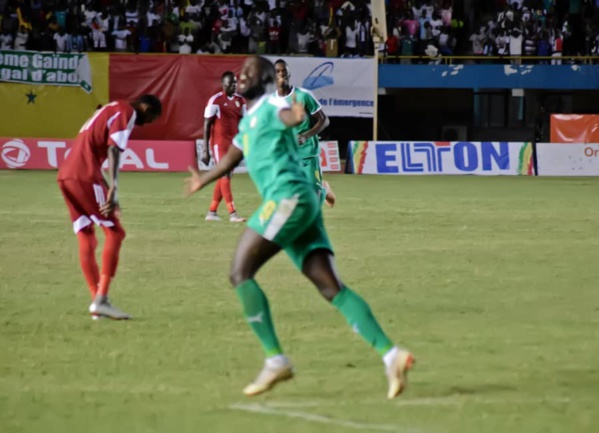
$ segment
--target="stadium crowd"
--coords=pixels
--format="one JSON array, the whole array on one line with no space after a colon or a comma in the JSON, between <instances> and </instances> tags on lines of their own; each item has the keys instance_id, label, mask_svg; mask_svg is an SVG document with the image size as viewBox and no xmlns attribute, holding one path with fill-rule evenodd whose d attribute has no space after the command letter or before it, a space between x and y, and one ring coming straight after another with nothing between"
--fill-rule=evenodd
<instances>
[{"instance_id":1,"label":"stadium crowd","mask_svg":"<svg viewBox=\"0 0 599 433\"><path fill-rule=\"evenodd\" d=\"M1 49L56 51L110 51L190 53L216 53L301 54L321 56L354 56L372 54L369 0L183 0L155 0L151 1L123 0L0 0L2 23Z\"/></svg>"},{"instance_id":2,"label":"stadium crowd","mask_svg":"<svg viewBox=\"0 0 599 433\"><path fill-rule=\"evenodd\" d=\"M187 54L227 53L292 54L334 57L348 57L373 55L370 0L41 0L0 0L0 49L55 51L59 52L96 51L160 52ZM461 55L488 56L554 56L553 63L561 63L560 55L597 55L599 40L599 0L472 0L466 8L466 2L455 0L387 0L387 34L380 48L389 60L409 63L413 61L439 63L442 56ZM424 56L424 59L410 59L409 56Z\"/></svg>"},{"instance_id":3,"label":"stadium crowd","mask_svg":"<svg viewBox=\"0 0 599 433\"><path fill-rule=\"evenodd\" d=\"M477 56L521 56L530 57L535 56L546 57L537 63L561 64L561 56L593 56L598 54L599 32L599 0L496 0L492 9L475 8L471 18L473 31L469 39L471 43L471 53ZM480 0L481 5L489 2ZM520 61L515 59L511 61L516 63ZM553 57L550 61L547 57Z\"/></svg>"}]
</instances>

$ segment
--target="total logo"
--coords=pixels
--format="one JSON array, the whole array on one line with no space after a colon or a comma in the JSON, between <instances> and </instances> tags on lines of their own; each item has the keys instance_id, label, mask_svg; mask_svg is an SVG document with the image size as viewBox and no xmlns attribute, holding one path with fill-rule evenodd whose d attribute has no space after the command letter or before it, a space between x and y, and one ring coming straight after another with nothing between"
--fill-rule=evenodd
<instances>
[{"instance_id":1,"label":"total logo","mask_svg":"<svg viewBox=\"0 0 599 433\"><path fill-rule=\"evenodd\" d=\"M21 168L25 166L31 156L31 152L28 146L21 140L17 139L10 140L2 145L1 153L1 157L7 167L12 169Z\"/></svg>"},{"instance_id":2,"label":"total logo","mask_svg":"<svg viewBox=\"0 0 599 433\"><path fill-rule=\"evenodd\" d=\"M10 139L1 145L1 158L7 168L14 169L56 169L63 160L68 157L73 140L61 140L27 139L23 140L19 139ZM158 161L156 152L151 145L142 145L135 150L129 147L122 152L120 160L120 168L127 170L136 170L140 171L151 170L167 171L171 168L169 161ZM108 166L107 161L103 166L105 170Z\"/></svg>"}]
</instances>

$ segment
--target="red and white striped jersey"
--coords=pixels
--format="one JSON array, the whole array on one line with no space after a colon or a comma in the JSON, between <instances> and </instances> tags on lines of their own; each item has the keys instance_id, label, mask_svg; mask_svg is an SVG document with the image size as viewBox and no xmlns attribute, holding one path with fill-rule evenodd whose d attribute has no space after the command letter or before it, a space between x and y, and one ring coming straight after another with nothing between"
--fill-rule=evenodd
<instances>
[{"instance_id":1,"label":"red and white striped jersey","mask_svg":"<svg viewBox=\"0 0 599 433\"><path fill-rule=\"evenodd\" d=\"M116 146L122 150L126 149L129 137L135 124L136 112L128 101L119 100L110 103L96 111L82 127L67 157L59 167L58 180L75 179L83 181L96 182L102 181L103 177L101 170L102 165L107 158L109 146Z\"/></svg>"}]
</instances>

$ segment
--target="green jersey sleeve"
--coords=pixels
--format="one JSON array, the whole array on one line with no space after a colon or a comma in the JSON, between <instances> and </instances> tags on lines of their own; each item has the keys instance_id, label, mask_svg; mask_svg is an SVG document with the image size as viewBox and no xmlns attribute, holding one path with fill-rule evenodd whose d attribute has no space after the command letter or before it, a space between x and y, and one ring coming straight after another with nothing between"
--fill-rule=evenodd
<instances>
[{"instance_id":1,"label":"green jersey sleeve","mask_svg":"<svg viewBox=\"0 0 599 433\"><path fill-rule=\"evenodd\" d=\"M322 109L322 107L315 96L311 91L301 88L302 92L305 93L305 99L304 106L305 104L305 109L311 116Z\"/></svg>"}]
</instances>

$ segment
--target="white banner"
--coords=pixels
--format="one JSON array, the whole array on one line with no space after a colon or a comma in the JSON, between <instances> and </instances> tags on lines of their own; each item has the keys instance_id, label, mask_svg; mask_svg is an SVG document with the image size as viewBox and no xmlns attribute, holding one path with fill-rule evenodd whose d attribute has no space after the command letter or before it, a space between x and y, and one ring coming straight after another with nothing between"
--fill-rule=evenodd
<instances>
[{"instance_id":1,"label":"white banner","mask_svg":"<svg viewBox=\"0 0 599 433\"><path fill-rule=\"evenodd\" d=\"M351 166L353 173L358 174L422 175L450 175L461 174L484 175L533 175L532 143L494 142L382 142L352 141L349 146L348 162Z\"/></svg>"},{"instance_id":2,"label":"white banner","mask_svg":"<svg viewBox=\"0 0 599 433\"><path fill-rule=\"evenodd\" d=\"M374 114L374 97L375 93L374 84L375 65L372 59L320 58L300 57L276 57L271 56L266 57L273 62L280 58L284 59L290 67L291 79L291 84L312 91L322 106L326 115L330 117L359 117L372 118Z\"/></svg>"},{"instance_id":3,"label":"white banner","mask_svg":"<svg viewBox=\"0 0 599 433\"><path fill-rule=\"evenodd\" d=\"M336 172L341 171L341 161L339 153L338 141L320 141L320 158L321 168L323 172ZM204 142L201 138L196 141L197 162L199 170L207 170L211 168L216 164L210 150L209 151L211 158L209 165L203 164L200 160ZM247 169L245 165L245 161L242 161L238 167L234 171L234 173L246 173Z\"/></svg>"},{"instance_id":4,"label":"white banner","mask_svg":"<svg viewBox=\"0 0 599 433\"><path fill-rule=\"evenodd\" d=\"M537 167L539 176L599 176L599 144L577 143L537 143Z\"/></svg>"}]
</instances>

